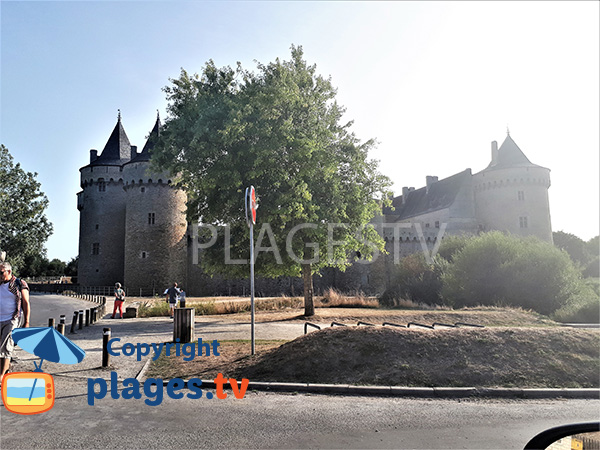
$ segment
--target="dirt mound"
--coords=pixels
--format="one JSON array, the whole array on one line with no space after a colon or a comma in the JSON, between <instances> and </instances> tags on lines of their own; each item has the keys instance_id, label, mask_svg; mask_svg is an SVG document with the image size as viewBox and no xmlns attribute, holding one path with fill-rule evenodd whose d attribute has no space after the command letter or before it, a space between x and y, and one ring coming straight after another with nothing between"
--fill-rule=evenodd
<instances>
[{"instance_id":1,"label":"dirt mound","mask_svg":"<svg viewBox=\"0 0 600 450\"><path fill-rule=\"evenodd\" d=\"M244 377L254 381L275 381L348 384L416 386L537 387L598 387L600 370L599 352L600 344L600 333L596 331L559 328L504 328L424 330L375 327L338 327L314 332L259 355L241 359L231 366L231 376Z\"/></svg>"}]
</instances>

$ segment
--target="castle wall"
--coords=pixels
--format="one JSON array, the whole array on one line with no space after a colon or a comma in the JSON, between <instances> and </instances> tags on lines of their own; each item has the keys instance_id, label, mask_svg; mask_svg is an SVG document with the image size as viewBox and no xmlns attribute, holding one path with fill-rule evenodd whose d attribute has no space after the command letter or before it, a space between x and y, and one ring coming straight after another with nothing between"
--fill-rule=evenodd
<instances>
[{"instance_id":1,"label":"castle wall","mask_svg":"<svg viewBox=\"0 0 600 450\"><path fill-rule=\"evenodd\" d=\"M476 216L482 227L482 231L499 230L522 236L536 236L544 241L552 243L552 234L548 195L548 189L550 185L550 170L542 167L515 167L506 169L486 170L474 175L473 181L475 196Z\"/></svg>"},{"instance_id":2,"label":"castle wall","mask_svg":"<svg viewBox=\"0 0 600 450\"><path fill-rule=\"evenodd\" d=\"M125 265L124 282L130 293L154 291L161 293L174 282L186 285L186 249L187 243L186 232L187 226L185 212L186 194L181 190L170 187L171 180L164 174L154 174L148 171L149 162L128 163L124 169L125 183L124 190L126 194L125 239L124 261Z\"/></svg>"},{"instance_id":3,"label":"castle wall","mask_svg":"<svg viewBox=\"0 0 600 450\"><path fill-rule=\"evenodd\" d=\"M83 189L78 195L78 208L80 212L79 254L78 273L79 284L91 286L109 286L118 281L122 282L124 275L125 207L125 198L122 179L117 178L120 174L119 167L108 166L85 167L81 171L81 184Z\"/></svg>"}]
</instances>

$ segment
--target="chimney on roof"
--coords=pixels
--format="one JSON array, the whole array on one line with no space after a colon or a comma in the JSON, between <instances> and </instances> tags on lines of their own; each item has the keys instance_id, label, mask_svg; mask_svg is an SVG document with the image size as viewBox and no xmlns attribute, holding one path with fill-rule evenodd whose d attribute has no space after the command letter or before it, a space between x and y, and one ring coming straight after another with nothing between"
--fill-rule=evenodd
<instances>
[{"instance_id":1,"label":"chimney on roof","mask_svg":"<svg viewBox=\"0 0 600 450\"><path fill-rule=\"evenodd\" d=\"M90 164L94 162L94 161L98 159L98 150L94 149L91 149L90 152Z\"/></svg>"},{"instance_id":2,"label":"chimney on roof","mask_svg":"<svg viewBox=\"0 0 600 450\"><path fill-rule=\"evenodd\" d=\"M409 190L409 188L407 187L403 187L402 190L402 203L403 205L406 204L408 194Z\"/></svg>"},{"instance_id":3,"label":"chimney on roof","mask_svg":"<svg viewBox=\"0 0 600 450\"><path fill-rule=\"evenodd\" d=\"M436 176L426 176L426 194L428 194L431 186L438 181L438 177Z\"/></svg>"},{"instance_id":4,"label":"chimney on roof","mask_svg":"<svg viewBox=\"0 0 600 450\"><path fill-rule=\"evenodd\" d=\"M132 144L131 149L131 158L129 159L134 159L137 155L137 146L133 146Z\"/></svg>"},{"instance_id":5,"label":"chimney on roof","mask_svg":"<svg viewBox=\"0 0 600 450\"><path fill-rule=\"evenodd\" d=\"M492 141L492 159L491 164L492 166L497 164L498 160L498 146L497 141Z\"/></svg>"}]
</instances>

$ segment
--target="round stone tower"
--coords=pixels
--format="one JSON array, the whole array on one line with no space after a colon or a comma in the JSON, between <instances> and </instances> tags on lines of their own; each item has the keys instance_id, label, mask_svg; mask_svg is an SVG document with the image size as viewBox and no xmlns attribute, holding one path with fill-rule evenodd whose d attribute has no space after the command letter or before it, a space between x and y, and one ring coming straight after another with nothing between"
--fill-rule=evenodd
<instances>
[{"instance_id":1,"label":"round stone tower","mask_svg":"<svg viewBox=\"0 0 600 450\"><path fill-rule=\"evenodd\" d=\"M148 295L154 293L161 293L174 282L185 285L187 248L186 195L183 191L172 186L172 180L166 172L155 172L150 169L150 152L160 132L160 123L158 118L142 152L123 165L123 189L126 206L124 222L124 281L130 295Z\"/></svg>"},{"instance_id":2,"label":"round stone tower","mask_svg":"<svg viewBox=\"0 0 600 450\"><path fill-rule=\"evenodd\" d=\"M487 168L473 176L473 184L475 200L476 217L482 231L495 230L507 231L512 234L525 236L534 235L547 242L553 243L548 195L548 190L550 186L550 170L532 163L528 159L508 133L503 145L498 149L496 141L492 142L492 161Z\"/></svg>"},{"instance_id":3,"label":"round stone tower","mask_svg":"<svg viewBox=\"0 0 600 450\"><path fill-rule=\"evenodd\" d=\"M82 189L77 195L77 206L80 213L78 280L82 286L110 286L123 281L124 271L125 212L126 206L123 185L122 165L130 160L137 153L135 147L131 145L121 123L120 112L117 123L100 156L95 149L90 150L90 163L80 169L80 185Z\"/></svg>"}]
</instances>

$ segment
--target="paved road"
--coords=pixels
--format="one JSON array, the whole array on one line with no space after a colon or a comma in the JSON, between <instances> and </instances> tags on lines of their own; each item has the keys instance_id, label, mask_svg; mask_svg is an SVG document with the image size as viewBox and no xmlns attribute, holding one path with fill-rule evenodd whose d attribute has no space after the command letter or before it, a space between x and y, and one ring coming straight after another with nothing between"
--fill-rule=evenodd
<instances>
[{"instance_id":1,"label":"paved road","mask_svg":"<svg viewBox=\"0 0 600 450\"><path fill-rule=\"evenodd\" d=\"M447 400L280 394L249 392L244 399L238 400L229 395L228 399L172 399L165 395L159 406L147 406L143 387L141 399L125 399L121 397L124 379L136 376L143 364L132 357L119 356L112 359L113 370L118 373L119 398L113 399L110 394L88 406L88 379L110 378L111 369L101 369L100 339L102 327L111 326L114 336L122 337L124 342L166 342L172 337L172 321L166 317L142 320L106 320L67 336L87 351L83 363L71 367L44 362L44 370L55 378L57 399L53 409L40 415L24 416L13 414L0 405L0 449L59 448L147 448L153 449L210 448L522 448L531 437L546 428L572 422L598 420L600 413L600 400ZM248 333L249 325L198 319L195 332L206 340ZM284 336L302 334L302 324L271 324L270 332ZM32 370L34 358L20 351L19 370ZM62 304L64 297L45 296L32 301L50 307L53 301Z\"/></svg>"},{"instance_id":2,"label":"paved road","mask_svg":"<svg viewBox=\"0 0 600 450\"><path fill-rule=\"evenodd\" d=\"M159 406L147 406L143 398L138 400L111 399L110 395L89 407L83 383L81 388L59 397L52 411L36 416L21 416L8 413L2 408L0 445L1 449L92 448L142 448L155 449L240 448L466 448L474 449L493 448L522 448L531 437L546 428L571 422L598 420L600 400L545 401L483 400L474 401L406 399L259 393L247 393L245 398L240 400L229 397L223 400L201 398L197 400L165 398Z\"/></svg>"},{"instance_id":3,"label":"paved road","mask_svg":"<svg viewBox=\"0 0 600 450\"><path fill-rule=\"evenodd\" d=\"M48 326L48 318L54 318L57 325L61 314L66 316L66 323L70 324L75 310L86 309L96 306L98 304L82 300L65 296L31 293L30 298L31 308L30 326L35 327L41 327Z\"/></svg>"}]
</instances>

